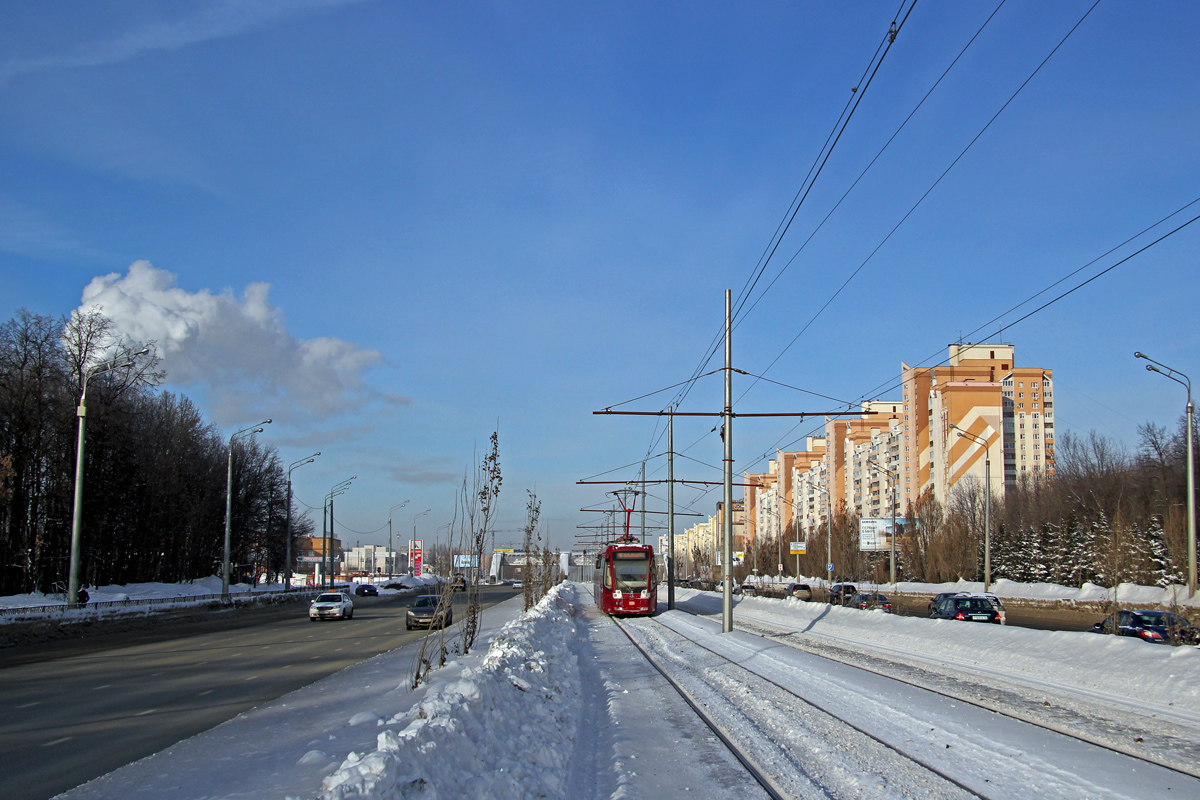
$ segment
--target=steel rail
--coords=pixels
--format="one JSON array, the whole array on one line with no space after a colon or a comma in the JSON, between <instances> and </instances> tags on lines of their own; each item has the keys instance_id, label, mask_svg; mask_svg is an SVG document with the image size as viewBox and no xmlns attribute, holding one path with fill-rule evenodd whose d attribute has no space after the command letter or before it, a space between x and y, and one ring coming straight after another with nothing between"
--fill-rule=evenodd
<instances>
[{"instance_id":1,"label":"steel rail","mask_svg":"<svg viewBox=\"0 0 1200 800\"><path fill-rule=\"evenodd\" d=\"M788 640L795 632L776 634L764 631L761 635L749 630L745 632L763 636L786 646L880 676L960 702L1082 742L1113 753L1123 755L1191 778L1200 779L1200 769L1190 770L1102 739L1069 728L1038 720L1009 710L1000 704L993 704L940 690L921 683L868 667L858 663L823 652L819 653L804 648L796 647L794 641ZM908 667L923 668L912 664L903 664ZM883 656L871 656L886 661Z\"/></svg>"},{"instance_id":2,"label":"steel rail","mask_svg":"<svg viewBox=\"0 0 1200 800\"><path fill-rule=\"evenodd\" d=\"M788 800L789 795L778 789L767 775L753 760L750 756L741 751L727 735L687 692L684 688L671 677L629 633L617 618L612 617L615 624L647 661L668 683L701 720L726 747L773 800ZM836 800L833 795L826 793L830 800Z\"/></svg>"},{"instance_id":3,"label":"steel rail","mask_svg":"<svg viewBox=\"0 0 1200 800\"><path fill-rule=\"evenodd\" d=\"M724 655L696 641L688 639L690 643L705 650L723 660L752 674L798 700L876 742L891 751L934 774L969 794L982 800L991 799L934 766L890 743L861 727L830 711L820 704L801 696L794 691L750 668L736 662ZM678 635L680 634L656 619L647 618ZM638 649L645 655L646 651L639 646ZM630 634L622 628L628 637ZM648 660L654 661L647 655Z\"/></svg>"}]
</instances>

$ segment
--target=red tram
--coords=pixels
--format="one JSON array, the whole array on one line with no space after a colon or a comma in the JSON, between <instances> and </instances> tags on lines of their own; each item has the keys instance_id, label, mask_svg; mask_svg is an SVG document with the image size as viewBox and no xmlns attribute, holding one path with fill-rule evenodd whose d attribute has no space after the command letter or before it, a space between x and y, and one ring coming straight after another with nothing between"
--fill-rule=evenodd
<instances>
[{"instance_id":1,"label":"red tram","mask_svg":"<svg viewBox=\"0 0 1200 800\"><path fill-rule=\"evenodd\" d=\"M594 584L594 595L596 604L604 613L624 615L651 615L657 611L657 584L653 550L651 546L619 541L608 545L597 556Z\"/></svg>"}]
</instances>

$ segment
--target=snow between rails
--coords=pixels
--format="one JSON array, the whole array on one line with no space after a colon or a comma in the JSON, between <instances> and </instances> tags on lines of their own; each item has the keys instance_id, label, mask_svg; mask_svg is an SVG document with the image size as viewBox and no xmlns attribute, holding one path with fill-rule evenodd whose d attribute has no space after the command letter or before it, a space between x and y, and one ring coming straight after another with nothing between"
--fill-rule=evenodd
<instances>
[{"instance_id":1,"label":"snow between rails","mask_svg":"<svg viewBox=\"0 0 1200 800\"><path fill-rule=\"evenodd\" d=\"M532 797L565 798L566 781L579 718L581 698L580 669L573 645L576 634L575 616L581 611L578 590L573 584L560 584L550 591L536 607L503 628L478 667L463 669L439 686L436 671L431 677L432 689L420 703L388 724L407 724L402 730L379 733L376 750L361 755L351 752L337 770L324 779L321 800L393 800L455 798L499 800L519 800Z\"/></svg>"}]
</instances>

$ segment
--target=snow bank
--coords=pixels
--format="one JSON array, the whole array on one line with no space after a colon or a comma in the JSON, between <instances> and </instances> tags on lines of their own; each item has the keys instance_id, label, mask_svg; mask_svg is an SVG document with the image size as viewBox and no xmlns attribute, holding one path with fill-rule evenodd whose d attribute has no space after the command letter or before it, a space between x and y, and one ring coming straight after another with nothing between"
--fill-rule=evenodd
<instances>
[{"instance_id":1,"label":"snow bank","mask_svg":"<svg viewBox=\"0 0 1200 800\"><path fill-rule=\"evenodd\" d=\"M1084 632L1034 630L1016 627L899 616L789 599L742 598L737 605L736 615L858 647L866 647L885 655L949 666L974 674L994 675L1027 684L1128 700L1131 685L1138 686L1137 703L1200 716L1200 648L1149 644L1130 637L1105 636ZM719 596L683 589L676 596L696 610L715 612L720 606Z\"/></svg>"},{"instance_id":2,"label":"snow bank","mask_svg":"<svg viewBox=\"0 0 1200 800\"><path fill-rule=\"evenodd\" d=\"M1077 587L1048 583L1022 583L1002 578L991 583L991 592L1005 598L1043 601L1086 602L1108 602L1113 600L1113 589L1090 583ZM1175 604L1200 607L1200 594L1188 599L1186 586L1174 585L1165 588L1126 583L1120 583L1116 589L1118 602L1154 607L1168 607ZM961 580L935 583L899 581L894 587L890 584L877 584L867 581L847 581L873 590L892 591L901 594L933 595L944 592L981 592L985 589L982 581ZM815 587L825 587L827 582L821 577L803 577L799 578L785 578L784 582L794 581L807 583ZM779 583L773 578L768 578L764 583Z\"/></svg>"},{"instance_id":3,"label":"snow bank","mask_svg":"<svg viewBox=\"0 0 1200 800\"><path fill-rule=\"evenodd\" d=\"M450 672L440 683L435 671L426 697L406 713L390 719L387 724L405 724L404 729L379 733L376 750L362 754L351 752L338 769L323 780L323 800L358 798L373 800L459 798L497 800L519 800L530 797L565 797L567 777L579 715L581 684L578 661L572 647L581 600L575 584L559 584L532 610L502 628L479 666Z\"/></svg>"}]
</instances>

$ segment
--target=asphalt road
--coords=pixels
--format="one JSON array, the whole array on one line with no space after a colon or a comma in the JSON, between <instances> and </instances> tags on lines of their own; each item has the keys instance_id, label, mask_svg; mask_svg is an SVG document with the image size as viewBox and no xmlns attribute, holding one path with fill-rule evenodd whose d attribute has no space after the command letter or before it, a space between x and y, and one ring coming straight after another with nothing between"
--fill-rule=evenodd
<instances>
[{"instance_id":1,"label":"asphalt road","mask_svg":"<svg viewBox=\"0 0 1200 800\"><path fill-rule=\"evenodd\" d=\"M9 649L0 656L0 706L5 712L0 722L0 798L43 800L214 726L260 704L274 699L357 662L399 646L424 633L405 631L405 611L412 597L356 597L353 620L309 623L306 603L233 613L214 612L209 618L183 623L167 622L151 630ZM510 587L486 587L482 595L486 607L516 594ZM456 594L455 619L460 619L464 594Z\"/></svg>"}]
</instances>

